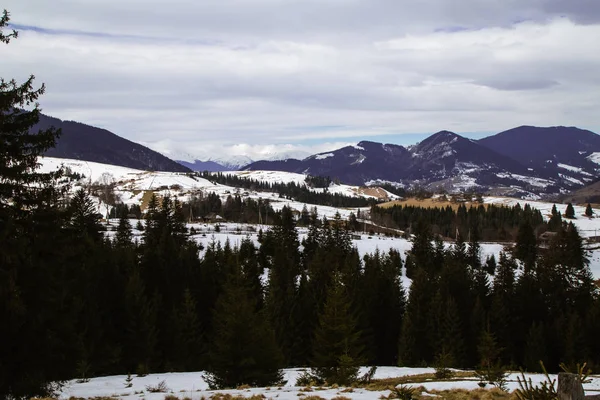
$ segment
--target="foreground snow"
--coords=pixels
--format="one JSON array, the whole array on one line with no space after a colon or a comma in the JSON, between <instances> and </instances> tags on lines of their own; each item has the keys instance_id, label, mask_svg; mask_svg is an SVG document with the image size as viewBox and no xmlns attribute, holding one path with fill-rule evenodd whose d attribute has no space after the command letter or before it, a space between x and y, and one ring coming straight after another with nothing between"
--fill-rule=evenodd
<instances>
[{"instance_id":1,"label":"foreground snow","mask_svg":"<svg viewBox=\"0 0 600 400\"><path fill-rule=\"evenodd\" d=\"M150 393L148 387L155 386L164 381L168 389L167 392L181 398L187 397L194 400L211 397L216 394L229 394L247 397L254 395L263 395L267 398L275 398L283 400L296 400L303 395L317 395L328 400L340 395L353 399L376 399L390 394L389 390L377 391L355 388L351 391L346 391L342 388L312 388L312 392L308 393L306 388L295 386L296 380L303 370L299 369L285 369L284 374L286 383L279 387L210 391L203 372L151 374L145 377L139 377L133 376L132 387L126 388L125 375L94 378L87 382L81 384L70 380L64 387L60 395L60 399L67 399L72 396L85 398L101 396L107 396L124 399L135 399L144 398L150 400L162 400L167 393ZM480 388L475 378L461 380L440 382L434 381L410 385L414 386L423 386L427 392L455 389L463 389L472 390ZM379 367L374 378L379 379L415 375L435 372L432 368ZM600 391L600 377L594 377L592 382L584 386L588 394ZM508 389L512 391L518 388L517 378L521 374L511 373L508 377ZM535 385L545 380L544 376L540 374L526 374ZM556 378L555 374L551 376L552 380ZM367 368L363 368L362 373L366 372Z\"/></svg>"}]
</instances>

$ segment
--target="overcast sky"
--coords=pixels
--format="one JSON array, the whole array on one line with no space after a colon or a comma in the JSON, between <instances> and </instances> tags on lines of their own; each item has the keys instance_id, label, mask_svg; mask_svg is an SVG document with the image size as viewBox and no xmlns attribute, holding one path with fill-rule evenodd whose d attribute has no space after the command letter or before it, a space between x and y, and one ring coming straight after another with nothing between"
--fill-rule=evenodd
<instances>
[{"instance_id":1,"label":"overcast sky","mask_svg":"<svg viewBox=\"0 0 600 400\"><path fill-rule=\"evenodd\" d=\"M106 128L119 135L174 156L186 154L202 159L227 154L246 154L255 159L274 151L323 151L365 139L405 144L443 129L474 135L499 132L520 125L569 125L600 131L600 0L5 0L3 4L11 13L12 22L20 32L18 40L0 48L0 77L22 80L32 73L48 87L40 103L46 114Z\"/></svg>"}]
</instances>

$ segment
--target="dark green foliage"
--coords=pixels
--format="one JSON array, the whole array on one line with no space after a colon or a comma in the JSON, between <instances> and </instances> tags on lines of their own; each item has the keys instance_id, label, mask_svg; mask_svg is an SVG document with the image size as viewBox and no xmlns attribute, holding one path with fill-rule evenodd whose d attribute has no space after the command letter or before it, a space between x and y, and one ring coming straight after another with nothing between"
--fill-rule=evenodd
<instances>
[{"instance_id":1,"label":"dark green foliage","mask_svg":"<svg viewBox=\"0 0 600 400\"><path fill-rule=\"evenodd\" d=\"M506 370L503 366L499 357L502 351L499 347L494 336L490 331L486 329L481 334L477 347L480 361L476 373L481 383L485 384L489 383L497 387L502 390L506 390Z\"/></svg>"},{"instance_id":2,"label":"dark green foliage","mask_svg":"<svg viewBox=\"0 0 600 400\"><path fill-rule=\"evenodd\" d=\"M561 228L562 224L562 218L561 213L557 211L556 205L553 205L550 219L548 223L548 229L552 231L555 231Z\"/></svg>"},{"instance_id":3,"label":"dark green foliage","mask_svg":"<svg viewBox=\"0 0 600 400\"><path fill-rule=\"evenodd\" d=\"M567 218L570 219L574 219L575 217L575 213L573 205L569 202L566 207L564 215L566 219Z\"/></svg>"},{"instance_id":4,"label":"dark green foliage","mask_svg":"<svg viewBox=\"0 0 600 400\"><path fill-rule=\"evenodd\" d=\"M423 269L419 268L416 272L410 289L401 331L399 349L399 365L404 366L414 366L432 359L432 350L428 340L431 314L431 294L434 288L429 276Z\"/></svg>"},{"instance_id":5,"label":"dark green foliage","mask_svg":"<svg viewBox=\"0 0 600 400\"><path fill-rule=\"evenodd\" d=\"M592 208L590 203L588 203L586 207L585 214L588 217L592 217L594 213L593 209Z\"/></svg>"},{"instance_id":6,"label":"dark green foliage","mask_svg":"<svg viewBox=\"0 0 600 400\"><path fill-rule=\"evenodd\" d=\"M270 386L281 382L282 376L283 359L276 342L274 333L264 314L256 309L256 305L250 296L247 288L242 283L241 270L232 272L216 305L214 313L214 326L212 336L212 344L209 351L209 362L206 379L211 388L230 388L239 386L244 384L256 386Z\"/></svg>"},{"instance_id":7,"label":"dark green foliage","mask_svg":"<svg viewBox=\"0 0 600 400\"><path fill-rule=\"evenodd\" d=\"M204 178L215 183L242 188L249 190L276 192L282 197L304 203L330 206L335 207L350 207L352 208L370 206L376 203L376 200L344 195L337 193L331 193L326 190L319 192L312 191L309 187L292 182L288 183L270 183L246 178L231 174L203 172L198 175ZM323 187L331 179L320 177L309 177L307 182L309 186L313 184Z\"/></svg>"},{"instance_id":8,"label":"dark green foliage","mask_svg":"<svg viewBox=\"0 0 600 400\"><path fill-rule=\"evenodd\" d=\"M350 307L350 300L338 274L332 281L323 310L319 316L319 323L315 332L315 339L313 349L312 366L312 374L329 384L349 385L358 379L358 372L363 360L362 354L363 350L360 340L360 335L355 318Z\"/></svg>"},{"instance_id":9,"label":"dark green foliage","mask_svg":"<svg viewBox=\"0 0 600 400\"><path fill-rule=\"evenodd\" d=\"M524 220L519 227L516 240L516 244L514 252L514 257L522 261L526 270L530 270L534 268L537 256L537 243L535 234L533 228L528 220Z\"/></svg>"},{"instance_id":10,"label":"dark green foliage","mask_svg":"<svg viewBox=\"0 0 600 400\"><path fill-rule=\"evenodd\" d=\"M63 334L67 324L71 323L66 315L62 317L53 314L58 302L56 291L60 291L59 273L52 260L59 255L56 246L60 242L59 231L63 223L63 216L61 211L62 193L59 184L61 172L46 174L36 171L38 156L54 145L59 133L53 129L29 132L38 121L41 113L36 100L46 91L44 85L35 89L33 75L21 83L0 77L0 320L2 324L0 331L0 342L8 344L0 347L0 397L12 397L17 398L48 395L49 382L63 378L70 365L56 366L62 358L59 348L68 340ZM6 32L10 17L5 10L0 16L0 42L8 43L17 37L17 31Z\"/></svg>"},{"instance_id":11,"label":"dark green foliage","mask_svg":"<svg viewBox=\"0 0 600 400\"><path fill-rule=\"evenodd\" d=\"M371 206L371 218L377 224L403 230L414 230L418 224L424 224L431 231L446 237L456 238L457 232L469 241L469 233L477 235L477 240L491 241L498 240L516 240L516 230L523 221L527 220L535 230L547 226L540 211L518 205L513 207L499 206L489 204L485 206L481 205L467 209L464 205L460 205L456 211L449 206L441 208L437 207L427 208L406 205L402 206L385 207Z\"/></svg>"},{"instance_id":12,"label":"dark green foliage","mask_svg":"<svg viewBox=\"0 0 600 400\"><path fill-rule=\"evenodd\" d=\"M545 360L547 352L546 345L546 341L544 333L544 326L540 323L533 323L530 328L527 336L527 340L525 349L524 366L528 372L542 372L540 365L540 360Z\"/></svg>"}]
</instances>

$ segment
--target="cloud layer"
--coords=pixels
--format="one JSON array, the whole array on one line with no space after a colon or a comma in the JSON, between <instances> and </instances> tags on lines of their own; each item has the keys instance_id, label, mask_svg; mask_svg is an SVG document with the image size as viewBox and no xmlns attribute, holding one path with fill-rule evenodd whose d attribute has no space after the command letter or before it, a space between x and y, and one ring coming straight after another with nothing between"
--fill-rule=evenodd
<instances>
[{"instance_id":1,"label":"cloud layer","mask_svg":"<svg viewBox=\"0 0 600 400\"><path fill-rule=\"evenodd\" d=\"M433 132L445 129L461 132L496 132L519 125L574 125L591 129L600 128L600 4L595 0L503 0L427 1L369 0L263 0L143 1L9 0L6 6L20 31L19 39L1 49L1 77L22 79L32 73L49 88L41 103L46 114L101 126L130 139L145 143L165 152L199 155L246 154L254 158L273 149L324 151L341 143L388 135L393 142L400 134Z\"/></svg>"}]
</instances>

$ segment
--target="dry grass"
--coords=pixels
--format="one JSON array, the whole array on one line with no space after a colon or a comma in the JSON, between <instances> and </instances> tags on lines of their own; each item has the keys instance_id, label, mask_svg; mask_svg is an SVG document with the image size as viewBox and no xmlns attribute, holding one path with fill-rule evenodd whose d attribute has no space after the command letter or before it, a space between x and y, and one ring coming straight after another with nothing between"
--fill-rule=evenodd
<instances>
[{"instance_id":1,"label":"dry grass","mask_svg":"<svg viewBox=\"0 0 600 400\"><path fill-rule=\"evenodd\" d=\"M467 202L453 202L449 200L443 201L436 198L417 199L415 198L406 198L408 199L396 200L384 203L377 205L380 207L387 208L395 206L412 206L424 208L444 208L449 206L456 211L460 205L464 205L468 208L472 206L476 207L480 205L479 203Z\"/></svg>"},{"instance_id":2,"label":"dry grass","mask_svg":"<svg viewBox=\"0 0 600 400\"><path fill-rule=\"evenodd\" d=\"M388 389L394 388L399 385L405 384L422 383L433 381L440 381L436 378L434 373L423 374L413 375L391 378L379 379L375 379L365 386L365 389L373 391L390 390ZM475 378L474 372L460 371L455 371L452 379L448 379L448 381L457 380L462 380L470 378Z\"/></svg>"},{"instance_id":3,"label":"dry grass","mask_svg":"<svg viewBox=\"0 0 600 400\"><path fill-rule=\"evenodd\" d=\"M260 394L256 394L249 397L245 397L241 395L234 395L227 393L216 393L209 398L212 400L263 400L267 398L264 395Z\"/></svg>"},{"instance_id":4,"label":"dry grass","mask_svg":"<svg viewBox=\"0 0 600 400\"><path fill-rule=\"evenodd\" d=\"M147 210L148 204L152 196L155 192L152 190L144 190L143 193L141 201L140 209L143 211Z\"/></svg>"},{"instance_id":5,"label":"dry grass","mask_svg":"<svg viewBox=\"0 0 600 400\"><path fill-rule=\"evenodd\" d=\"M439 396L438 398L449 400L503 400L501 399L510 400L515 400L517 399L516 395L502 391L496 388L487 390L485 389L478 389L470 391L462 389L458 389L441 391L432 391L426 392L430 395L423 394L420 396L420 400L431 399L431 395Z\"/></svg>"},{"instance_id":6,"label":"dry grass","mask_svg":"<svg viewBox=\"0 0 600 400\"><path fill-rule=\"evenodd\" d=\"M365 195L372 196L380 200L387 200L389 199L388 194L385 190L381 188L376 186L371 186L373 187L360 187L356 189L353 189L353 192L360 195Z\"/></svg>"}]
</instances>

